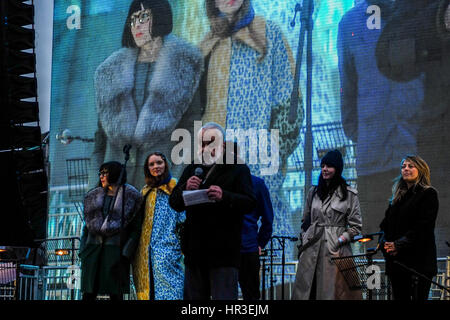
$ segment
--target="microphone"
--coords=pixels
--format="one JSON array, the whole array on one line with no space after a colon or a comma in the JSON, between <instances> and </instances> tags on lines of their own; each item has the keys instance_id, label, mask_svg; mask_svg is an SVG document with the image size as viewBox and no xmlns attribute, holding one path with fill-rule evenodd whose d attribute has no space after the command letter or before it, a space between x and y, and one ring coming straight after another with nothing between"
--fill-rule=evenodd
<instances>
[{"instance_id":1,"label":"microphone","mask_svg":"<svg viewBox=\"0 0 450 320\"><path fill-rule=\"evenodd\" d=\"M74 139L74 138L70 129L65 129L61 134L57 134L55 138L63 144L66 145L71 143Z\"/></svg>"},{"instance_id":2,"label":"microphone","mask_svg":"<svg viewBox=\"0 0 450 320\"><path fill-rule=\"evenodd\" d=\"M64 129L61 134L56 134L56 140L60 141L63 145L67 145L74 141L75 140L79 140L83 142L94 142L94 139L89 138L85 138L78 136L74 136L71 131L70 129Z\"/></svg>"},{"instance_id":3,"label":"microphone","mask_svg":"<svg viewBox=\"0 0 450 320\"><path fill-rule=\"evenodd\" d=\"M131 144L126 144L123 148L123 152L125 155L125 163L129 160L130 156L129 151L130 153L130 149L132 148Z\"/></svg>"},{"instance_id":4,"label":"microphone","mask_svg":"<svg viewBox=\"0 0 450 320\"><path fill-rule=\"evenodd\" d=\"M376 247L370 248L366 248L367 252L370 252L374 254L377 253L380 248L384 242L385 240L384 233L385 232L381 231L376 233L368 234L364 235L360 234L352 238L351 242L358 242L356 241L364 242L368 242L372 240L377 236L379 237L378 240Z\"/></svg>"},{"instance_id":5,"label":"microphone","mask_svg":"<svg viewBox=\"0 0 450 320\"><path fill-rule=\"evenodd\" d=\"M301 11L302 9L302 7L298 2L295 7L295 14L292 21L291 21L290 25L293 29L294 28L296 23L295 22L296 16L297 18L297 13Z\"/></svg>"},{"instance_id":6,"label":"microphone","mask_svg":"<svg viewBox=\"0 0 450 320\"><path fill-rule=\"evenodd\" d=\"M367 241L373 240L375 236L383 236L384 239L384 232L375 232L377 233L365 234L366 235L360 234L353 237L352 242L357 242L355 241L363 240L363 239Z\"/></svg>"},{"instance_id":7,"label":"microphone","mask_svg":"<svg viewBox=\"0 0 450 320\"><path fill-rule=\"evenodd\" d=\"M385 240L385 236L384 232L378 232L380 233L379 236L378 242L375 250L377 252L380 248L383 244L384 245Z\"/></svg>"},{"instance_id":8,"label":"microphone","mask_svg":"<svg viewBox=\"0 0 450 320\"><path fill-rule=\"evenodd\" d=\"M201 179L203 179L203 174L204 172L202 168L201 167L197 167L194 172L195 173L193 174Z\"/></svg>"},{"instance_id":9,"label":"microphone","mask_svg":"<svg viewBox=\"0 0 450 320\"><path fill-rule=\"evenodd\" d=\"M126 144L123 148L123 153L127 154L127 155L129 154L130 150L132 147L132 145L128 144Z\"/></svg>"}]
</instances>

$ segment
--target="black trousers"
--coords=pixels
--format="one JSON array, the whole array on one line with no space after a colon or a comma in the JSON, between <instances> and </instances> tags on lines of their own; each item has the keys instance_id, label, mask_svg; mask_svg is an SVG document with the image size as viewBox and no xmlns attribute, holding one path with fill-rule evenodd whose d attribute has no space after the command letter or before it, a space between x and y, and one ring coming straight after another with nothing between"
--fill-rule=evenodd
<instances>
[{"instance_id":1,"label":"black trousers","mask_svg":"<svg viewBox=\"0 0 450 320\"><path fill-rule=\"evenodd\" d=\"M431 283L422 278L418 278L406 272L402 273L398 272L389 275L389 279L391 283L393 298L393 300L408 300L423 301L428 299ZM427 278L432 279L433 275L425 275Z\"/></svg>"},{"instance_id":2,"label":"black trousers","mask_svg":"<svg viewBox=\"0 0 450 320\"><path fill-rule=\"evenodd\" d=\"M243 299L252 301L260 299L260 274L259 276L260 267L259 252L252 252L250 253L241 253L240 267L239 272L239 284L243 295Z\"/></svg>"},{"instance_id":3,"label":"black trousers","mask_svg":"<svg viewBox=\"0 0 450 320\"><path fill-rule=\"evenodd\" d=\"M184 300L238 300L238 268L232 267L218 267L212 268L196 265L185 265Z\"/></svg>"},{"instance_id":4,"label":"black trousers","mask_svg":"<svg viewBox=\"0 0 450 320\"><path fill-rule=\"evenodd\" d=\"M82 296L82 300L85 301L96 301L97 295L98 295L99 285L99 280L98 273L101 271L97 270L96 272L96 276L94 282L94 292L90 293L91 292L83 292ZM112 301L122 301L123 299L123 295L121 294L109 294L111 302ZM98 263L98 265L97 269L99 269L100 265L100 263Z\"/></svg>"}]
</instances>

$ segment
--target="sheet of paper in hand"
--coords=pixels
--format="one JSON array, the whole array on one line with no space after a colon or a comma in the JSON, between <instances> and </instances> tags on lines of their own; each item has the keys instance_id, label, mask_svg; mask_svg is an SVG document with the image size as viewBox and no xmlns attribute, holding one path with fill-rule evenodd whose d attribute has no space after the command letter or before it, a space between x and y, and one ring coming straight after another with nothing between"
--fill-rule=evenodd
<instances>
[{"instance_id":1,"label":"sheet of paper in hand","mask_svg":"<svg viewBox=\"0 0 450 320\"><path fill-rule=\"evenodd\" d=\"M186 206L190 206L203 203L214 203L215 201L209 199L207 193L207 189L199 189L201 190L183 191L183 197L185 205Z\"/></svg>"}]
</instances>

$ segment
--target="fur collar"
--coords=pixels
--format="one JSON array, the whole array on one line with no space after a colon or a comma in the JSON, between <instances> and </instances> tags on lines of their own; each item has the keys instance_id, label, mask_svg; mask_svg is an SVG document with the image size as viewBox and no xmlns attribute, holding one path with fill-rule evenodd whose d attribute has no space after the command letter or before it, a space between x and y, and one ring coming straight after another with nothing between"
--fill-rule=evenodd
<instances>
[{"instance_id":1,"label":"fur collar","mask_svg":"<svg viewBox=\"0 0 450 320\"><path fill-rule=\"evenodd\" d=\"M105 236L109 236L120 233L123 197L122 187L119 189L116 201L112 210L104 219L103 214L103 205L106 194L105 190L101 187L97 187L86 194L84 201L84 214L86 226L91 233ZM136 213L139 209L142 203L142 197L138 190L132 186L127 184L125 185L124 226L125 228L134 217Z\"/></svg>"},{"instance_id":2,"label":"fur collar","mask_svg":"<svg viewBox=\"0 0 450 320\"><path fill-rule=\"evenodd\" d=\"M169 35L164 38L164 42L154 66L151 80L147 88L147 98L139 114L136 114L136 110L132 96L135 80L135 66L138 55L138 49L132 48L122 48L115 52L109 57L97 68L95 76L95 86L98 116L107 135L113 138L126 138L131 139L131 143L139 146L146 142L151 134L156 139L158 135L166 137L168 132L171 132L190 104L197 88L203 68L203 61L201 53L198 49L176 36ZM124 126L125 121L128 125Z\"/></svg>"}]
</instances>

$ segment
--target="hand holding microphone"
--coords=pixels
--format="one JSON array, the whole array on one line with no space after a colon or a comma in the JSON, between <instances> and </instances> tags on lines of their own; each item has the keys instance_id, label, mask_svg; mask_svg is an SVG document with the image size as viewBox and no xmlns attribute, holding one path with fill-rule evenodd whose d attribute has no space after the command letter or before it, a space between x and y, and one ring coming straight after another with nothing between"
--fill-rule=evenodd
<instances>
[{"instance_id":1,"label":"hand holding microphone","mask_svg":"<svg viewBox=\"0 0 450 320\"><path fill-rule=\"evenodd\" d=\"M187 181L186 186L186 190L198 190L200 186L203 181L203 176L204 172L202 168L201 167L197 167L194 172L194 176L191 176ZM208 197L210 200L218 201L222 200L223 193L221 187L215 185L211 185L208 189L207 191Z\"/></svg>"},{"instance_id":2,"label":"hand holding microphone","mask_svg":"<svg viewBox=\"0 0 450 320\"><path fill-rule=\"evenodd\" d=\"M186 186L186 190L198 190L202 181L203 171L204 170L200 167L197 167L194 172L194 176L190 177L187 181Z\"/></svg>"}]
</instances>

